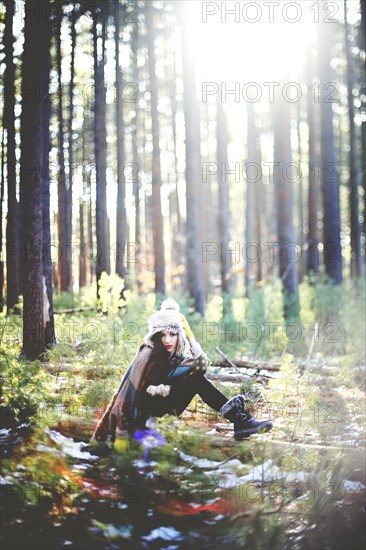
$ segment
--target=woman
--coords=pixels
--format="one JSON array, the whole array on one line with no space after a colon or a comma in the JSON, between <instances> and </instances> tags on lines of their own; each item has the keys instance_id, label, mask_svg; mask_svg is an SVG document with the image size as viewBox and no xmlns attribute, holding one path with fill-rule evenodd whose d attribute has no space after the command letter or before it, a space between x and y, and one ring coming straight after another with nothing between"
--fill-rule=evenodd
<instances>
[{"instance_id":1,"label":"woman","mask_svg":"<svg viewBox=\"0 0 366 550\"><path fill-rule=\"evenodd\" d=\"M245 410L244 396L239 395L229 400L205 377L209 361L199 344L195 339L186 319L179 311L179 306L172 300L165 300L160 310L152 315L148 322L149 330L137 353L94 432L92 440L97 441L122 439L140 429L144 429L148 418L166 414L181 415L196 394L208 405L234 424L234 438L239 441L255 433L271 430L272 426L269 420L258 422ZM188 339L191 355L185 354L186 338Z\"/></svg>"}]
</instances>

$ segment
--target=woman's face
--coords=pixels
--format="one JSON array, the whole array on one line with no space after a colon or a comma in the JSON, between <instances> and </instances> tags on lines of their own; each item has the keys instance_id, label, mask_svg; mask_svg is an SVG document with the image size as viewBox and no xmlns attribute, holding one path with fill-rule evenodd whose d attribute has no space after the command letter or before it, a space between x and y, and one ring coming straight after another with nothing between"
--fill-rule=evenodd
<instances>
[{"instance_id":1,"label":"woman's face","mask_svg":"<svg viewBox=\"0 0 366 550\"><path fill-rule=\"evenodd\" d=\"M176 350L178 342L178 334L174 334L168 331L163 331L162 334L161 340L164 347L167 352L171 354Z\"/></svg>"}]
</instances>

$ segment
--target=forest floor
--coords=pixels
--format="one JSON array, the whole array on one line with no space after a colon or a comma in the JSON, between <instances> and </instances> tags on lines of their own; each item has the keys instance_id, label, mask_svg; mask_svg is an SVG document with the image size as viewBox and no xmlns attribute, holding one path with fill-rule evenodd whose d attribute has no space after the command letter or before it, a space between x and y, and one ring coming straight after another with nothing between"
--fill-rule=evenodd
<instances>
[{"instance_id":1,"label":"forest floor","mask_svg":"<svg viewBox=\"0 0 366 550\"><path fill-rule=\"evenodd\" d=\"M65 414L31 429L26 425L1 431L6 465L1 484L6 503L3 542L6 549L50 548L101 549L128 548L217 548L224 544L234 548L359 550L364 547L365 481L365 366L342 367L340 358L329 358L327 362L314 362L305 371L288 361L267 385L255 384L248 385L248 395L255 417L273 420L273 431L237 443L232 436L232 425L196 398L179 419L172 417L159 418L154 426L124 452L118 452L108 447L88 443L96 420L91 417ZM238 382L217 382L231 396L243 388ZM230 374L230 370L212 367L210 372ZM58 373L57 389L62 392L62 372Z\"/></svg>"}]
</instances>

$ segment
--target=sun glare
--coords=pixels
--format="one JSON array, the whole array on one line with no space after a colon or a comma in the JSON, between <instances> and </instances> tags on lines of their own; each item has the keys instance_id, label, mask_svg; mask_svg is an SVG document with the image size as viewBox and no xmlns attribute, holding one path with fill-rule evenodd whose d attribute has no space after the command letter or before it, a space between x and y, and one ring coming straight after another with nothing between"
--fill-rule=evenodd
<instances>
[{"instance_id":1,"label":"sun glare","mask_svg":"<svg viewBox=\"0 0 366 550\"><path fill-rule=\"evenodd\" d=\"M262 83L279 76L287 67L289 75L297 73L303 62L307 44L313 32L312 20L308 9L301 8L299 3L286 3L300 6L286 11L269 9L269 2L260 3L256 2L187 2L187 8L190 12L189 18L192 24L192 39L195 43L197 74L198 80L232 83L239 82L243 85L251 81ZM216 5L219 11L211 14ZM244 10L245 5L250 6Z\"/></svg>"}]
</instances>

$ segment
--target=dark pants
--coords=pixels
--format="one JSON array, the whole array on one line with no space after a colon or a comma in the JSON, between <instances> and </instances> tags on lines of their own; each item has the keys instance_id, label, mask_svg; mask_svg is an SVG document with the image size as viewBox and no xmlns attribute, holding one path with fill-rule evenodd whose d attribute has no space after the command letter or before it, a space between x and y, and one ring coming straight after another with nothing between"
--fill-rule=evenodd
<instances>
[{"instance_id":1,"label":"dark pants","mask_svg":"<svg viewBox=\"0 0 366 550\"><path fill-rule=\"evenodd\" d=\"M170 381L171 389L167 397L145 395L141 405L142 420L144 423L149 416L162 416L165 414L172 414L178 416L185 410L195 395L199 395L204 402L212 408L217 411L229 400L204 376L197 374L186 378L179 377Z\"/></svg>"}]
</instances>

